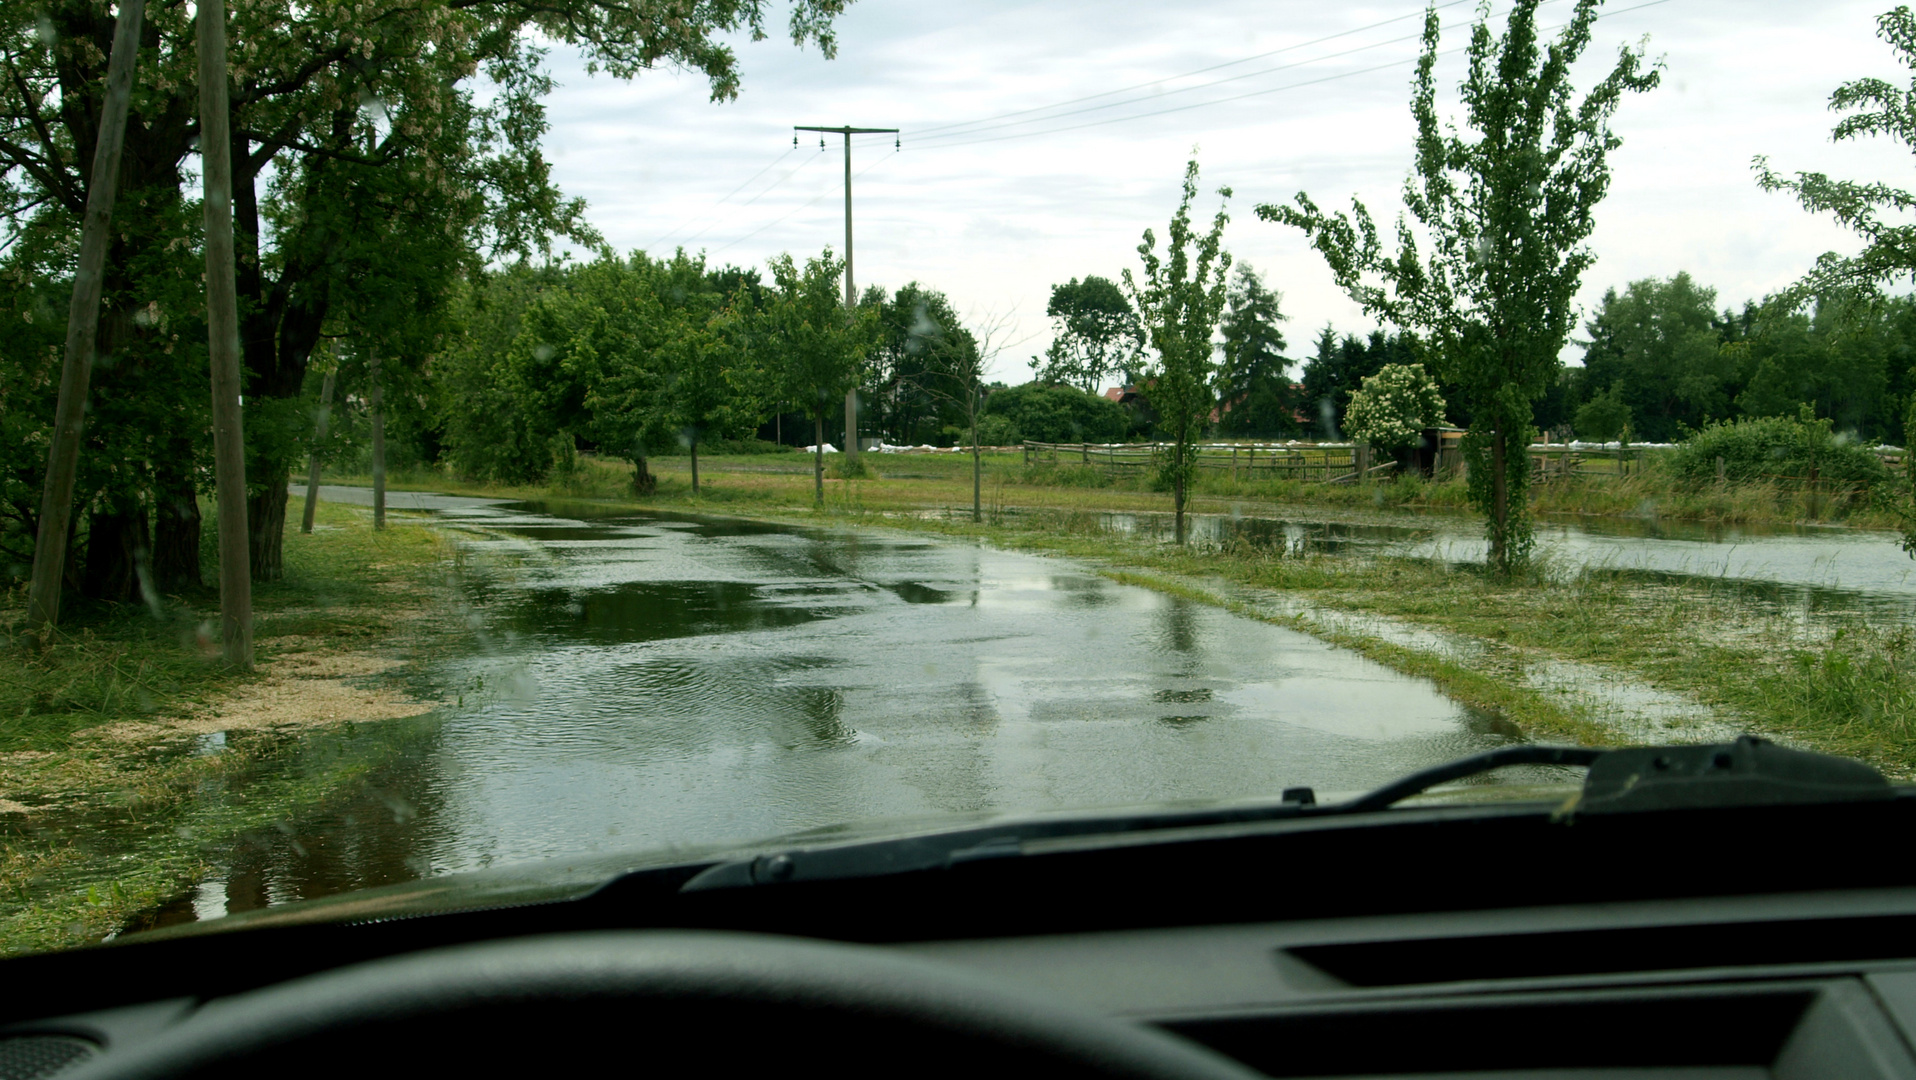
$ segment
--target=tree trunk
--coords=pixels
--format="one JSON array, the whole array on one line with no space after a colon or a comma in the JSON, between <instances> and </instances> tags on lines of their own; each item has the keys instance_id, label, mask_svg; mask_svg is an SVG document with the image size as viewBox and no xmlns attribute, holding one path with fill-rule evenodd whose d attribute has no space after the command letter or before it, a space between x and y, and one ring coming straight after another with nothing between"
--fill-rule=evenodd
<instances>
[{"instance_id":1,"label":"tree trunk","mask_svg":"<svg viewBox=\"0 0 1916 1080\"><path fill-rule=\"evenodd\" d=\"M252 616L249 564L255 557L249 546L251 508L247 493L241 395L242 387L232 210L232 165L225 11L222 3L201 4L196 11L202 163L206 296L219 537L222 652L227 664L246 671L253 665ZM283 471L261 477L268 483L262 498L270 499L277 484L277 505L283 526L286 478Z\"/></svg>"},{"instance_id":2,"label":"tree trunk","mask_svg":"<svg viewBox=\"0 0 1916 1080\"><path fill-rule=\"evenodd\" d=\"M335 385L336 370L326 372L323 381L320 403L316 416L314 448L309 456L309 474L302 518L301 533L312 533L316 511L317 495L321 474L320 449L328 433L330 405Z\"/></svg>"},{"instance_id":3,"label":"tree trunk","mask_svg":"<svg viewBox=\"0 0 1916 1080\"><path fill-rule=\"evenodd\" d=\"M264 478L264 488L247 496L248 538L252 580L263 582L280 581L284 576L283 541L291 478L290 470L281 464Z\"/></svg>"},{"instance_id":4,"label":"tree trunk","mask_svg":"<svg viewBox=\"0 0 1916 1080\"><path fill-rule=\"evenodd\" d=\"M641 454L634 457L634 467L633 486L635 494L641 496L652 496L656 491L656 478L649 470L646 458Z\"/></svg>"},{"instance_id":5,"label":"tree trunk","mask_svg":"<svg viewBox=\"0 0 1916 1080\"><path fill-rule=\"evenodd\" d=\"M1184 524L1186 459L1187 450L1181 438L1174 448L1174 484L1174 536L1176 544L1181 545L1185 542Z\"/></svg>"},{"instance_id":6,"label":"tree trunk","mask_svg":"<svg viewBox=\"0 0 1916 1080\"><path fill-rule=\"evenodd\" d=\"M1492 567L1500 575L1509 573L1509 514L1506 433L1500 429L1493 433L1492 448L1492 522L1490 556Z\"/></svg>"},{"instance_id":7,"label":"tree trunk","mask_svg":"<svg viewBox=\"0 0 1916 1080\"><path fill-rule=\"evenodd\" d=\"M43 490L28 597L27 628L44 644L57 621L68 550L56 540L70 533L73 521L73 491L97 335L106 251L111 242L111 222L121 164L121 154L144 12L144 0L123 3L117 16L114 42L108 61L107 87L87 181L88 190L81 223L80 248L70 303L61 377Z\"/></svg>"},{"instance_id":8,"label":"tree trunk","mask_svg":"<svg viewBox=\"0 0 1916 1080\"><path fill-rule=\"evenodd\" d=\"M823 477L822 456L824 425L823 413L815 413L815 505L822 508L823 504L823 492L822 481Z\"/></svg>"},{"instance_id":9,"label":"tree trunk","mask_svg":"<svg viewBox=\"0 0 1916 1080\"><path fill-rule=\"evenodd\" d=\"M696 496L699 492L698 453L697 448L698 442L696 432L689 439L691 482L692 493Z\"/></svg>"},{"instance_id":10,"label":"tree trunk","mask_svg":"<svg viewBox=\"0 0 1916 1080\"><path fill-rule=\"evenodd\" d=\"M88 598L116 603L134 602L141 598L140 575L148 570L151 549L148 536L148 518L144 507L133 505L90 514L87 550L81 592Z\"/></svg>"},{"instance_id":11,"label":"tree trunk","mask_svg":"<svg viewBox=\"0 0 1916 1080\"><path fill-rule=\"evenodd\" d=\"M161 473L155 492L155 508L153 562L154 586L162 594L175 594L204 587L200 564L201 528L202 519L192 479L186 468L187 454L183 450L174 466Z\"/></svg>"},{"instance_id":12,"label":"tree trunk","mask_svg":"<svg viewBox=\"0 0 1916 1080\"><path fill-rule=\"evenodd\" d=\"M973 479L974 494L973 517L974 524L981 522L981 452L978 442L975 413L972 419L971 439L973 452Z\"/></svg>"},{"instance_id":13,"label":"tree trunk","mask_svg":"<svg viewBox=\"0 0 1916 1080\"><path fill-rule=\"evenodd\" d=\"M383 530L385 526L386 494L386 471L383 402L379 357L376 351L369 351L371 435L374 529Z\"/></svg>"}]
</instances>

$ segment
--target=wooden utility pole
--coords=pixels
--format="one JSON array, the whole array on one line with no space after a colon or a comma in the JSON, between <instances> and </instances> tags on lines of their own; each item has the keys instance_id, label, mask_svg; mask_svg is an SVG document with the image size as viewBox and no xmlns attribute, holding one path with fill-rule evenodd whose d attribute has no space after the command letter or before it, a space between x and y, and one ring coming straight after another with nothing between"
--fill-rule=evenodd
<instances>
[{"instance_id":1,"label":"wooden utility pole","mask_svg":"<svg viewBox=\"0 0 1916 1080\"><path fill-rule=\"evenodd\" d=\"M309 457L309 475L301 528L302 533L310 534L313 530L316 510L317 495L321 474L320 450L328 431L330 406L335 387L336 369L327 371L324 377L319 408L317 413L314 447Z\"/></svg>"},{"instance_id":2,"label":"wooden utility pole","mask_svg":"<svg viewBox=\"0 0 1916 1080\"><path fill-rule=\"evenodd\" d=\"M144 0L121 0L108 68L106 90L85 203L79 259L72 293L54 430L50 444L29 590L27 630L42 645L48 644L58 617L72 515L73 491L97 332L104 269L131 86L140 39Z\"/></svg>"},{"instance_id":3,"label":"wooden utility pole","mask_svg":"<svg viewBox=\"0 0 1916 1080\"><path fill-rule=\"evenodd\" d=\"M379 355L376 350L368 348L368 361L370 377L369 399L371 424L374 529L379 531L385 528L386 494L386 473L383 400Z\"/></svg>"},{"instance_id":4,"label":"wooden utility pole","mask_svg":"<svg viewBox=\"0 0 1916 1080\"><path fill-rule=\"evenodd\" d=\"M215 457L222 647L227 664L249 670L253 662L252 620L241 397L241 382L232 209L232 157L226 59L225 0L202 0L197 9L197 27L207 306Z\"/></svg>"},{"instance_id":5,"label":"wooden utility pole","mask_svg":"<svg viewBox=\"0 0 1916 1080\"><path fill-rule=\"evenodd\" d=\"M899 129L861 128L846 126L837 127L795 126L795 131L814 131L824 133L840 133L844 138L845 260L845 303L848 314L855 310L856 304L853 265L853 232L850 140L851 134L880 133L897 133ZM846 462L849 467L856 464L858 452L857 393L855 388L848 391L846 398L845 445Z\"/></svg>"}]
</instances>

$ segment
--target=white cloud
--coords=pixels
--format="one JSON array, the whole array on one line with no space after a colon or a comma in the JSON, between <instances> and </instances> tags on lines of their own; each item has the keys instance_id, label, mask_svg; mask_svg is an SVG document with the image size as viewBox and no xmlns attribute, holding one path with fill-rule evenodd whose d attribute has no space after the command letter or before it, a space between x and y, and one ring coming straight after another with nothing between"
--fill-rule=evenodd
<instances>
[{"instance_id":1,"label":"white cloud","mask_svg":"<svg viewBox=\"0 0 1916 1080\"><path fill-rule=\"evenodd\" d=\"M1028 356L1049 339L1043 311L1051 283L1134 265L1140 231L1168 220L1187 153L1198 144L1207 192L1226 183L1236 190L1227 245L1285 294L1295 356L1322 324L1358 332L1369 326L1296 233L1254 219L1251 206L1308 190L1322 205L1342 207L1354 193L1388 221L1410 162L1408 63L1206 107L1025 138L1003 138L1308 82L1414 57L1415 42L1388 42L1417 32L1421 6L1400 0L1355 6L1252 0L930 4L908 0L859 0L842 19L838 60L773 41L740 44L744 92L736 103L711 104L702 78L663 70L630 83L586 76L577 60L555 50L549 150L560 185L591 203L590 218L616 248L704 247L717 261L756 265L772 254L843 247L842 158L837 135L821 155L814 136L793 152L792 124L902 127L904 150L894 155L889 135L854 140L857 281L896 287L912 279L946 291L960 311L1017 309ZM1632 0L1610 0L1579 85L1589 86L1618 46L1649 35L1651 54L1668 58L1663 88L1625 102L1614 124L1625 140L1593 243L1599 256L1580 297L1587 309L1608 286L1687 269L1731 305L1795 279L1821 251L1854 247L1844 233L1751 182L1751 157L1768 153L1776 166L1907 183L1907 155L1885 142L1831 145L1826 100L1837 83L1869 74L1907 81L1873 28L1882 0L1819 4L1677 0L1633 10ZM949 125L1093 95L1339 34L1343 37L1123 96L1157 100L961 137ZM1178 88L1288 64L1299 65L1184 94ZM1006 356L995 374L1019 382L1028 369ZM1560 21L1569 4L1556 0L1539 13L1545 26ZM1454 87L1462 57L1442 60L1443 85ZM717 201L777 159L779 164L724 204ZM1451 22L1474 10L1467 4L1445 9Z\"/></svg>"}]
</instances>

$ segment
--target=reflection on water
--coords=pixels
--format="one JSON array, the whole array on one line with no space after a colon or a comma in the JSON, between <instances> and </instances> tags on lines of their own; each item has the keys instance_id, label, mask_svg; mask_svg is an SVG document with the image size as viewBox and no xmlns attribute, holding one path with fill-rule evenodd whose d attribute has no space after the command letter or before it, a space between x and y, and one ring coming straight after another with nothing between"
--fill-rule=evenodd
<instances>
[{"instance_id":1,"label":"reflection on water","mask_svg":"<svg viewBox=\"0 0 1916 1080\"><path fill-rule=\"evenodd\" d=\"M1425 765L1509 741L1508 726L1460 707L1430 686L1302 634L1101 577L1065 562L960 544L661 515L592 516L592 509L396 493L390 505L433 510L458 527L481 565L508 568L465 581L487 643L477 655L444 658L443 680L484 690L419 723L422 735L345 805L309 821L252 836L226 858L227 876L176 903L165 917L185 919L423 876L559 855L751 838L848 821L996 809L1018 810L1270 795L1295 784L1331 791L1364 789ZM329 488L328 498L363 501L365 492Z\"/></svg>"}]
</instances>

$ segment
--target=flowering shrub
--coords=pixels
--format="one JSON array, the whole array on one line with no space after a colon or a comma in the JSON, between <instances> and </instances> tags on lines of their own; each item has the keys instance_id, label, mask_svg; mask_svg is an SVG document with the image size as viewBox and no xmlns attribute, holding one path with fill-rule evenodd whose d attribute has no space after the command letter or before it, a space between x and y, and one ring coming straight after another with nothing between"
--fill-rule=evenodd
<instances>
[{"instance_id":1,"label":"flowering shrub","mask_svg":"<svg viewBox=\"0 0 1916 1080\"><path fill-rule=\"evenodd\" d=\"M1346 415L1347 434L1383 450L1396 451L1415 445L1424 429L1440 425L1443 419L1445 403L1434 380L1426 372L1422 364L1387 364L1375 375L1364 378L1361 389L1353 393Z\"/></svg>"}]
</instances>

